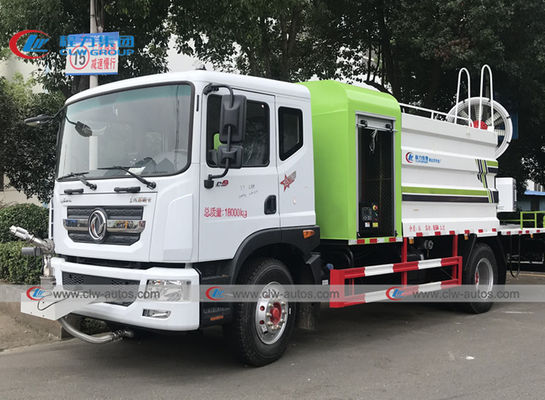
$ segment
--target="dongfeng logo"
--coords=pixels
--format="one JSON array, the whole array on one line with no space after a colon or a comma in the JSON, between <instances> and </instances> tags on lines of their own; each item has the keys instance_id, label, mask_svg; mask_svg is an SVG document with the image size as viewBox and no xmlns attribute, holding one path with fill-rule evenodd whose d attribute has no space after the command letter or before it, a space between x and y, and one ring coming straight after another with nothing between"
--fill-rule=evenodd
<instances>
[{"instance_id":1,"label":"dongfeng logo","mask_svg":"<svg viewBox=\"0 0 545 400\"><path fill-rule=\"evenodd\" d=\"M88 223L88 227L89 233L92 239L98 242L102 241L106 235L107 227L107 216L103 209L95 209L89 217Z\"/></svg>"},{"instance_id":2,"label":"dongfeng logo","mask_svg":"<svg viewBox=\"0 0 545 400\"><path fill-rule=\"evenodd\" d=\"M19 57L26 59L36 59L44 57L49 51L43 47L49 42L49 35L39 30L24 30L13 35L9 42L10 50ZM21 49L18 45L18 41L27 34L29 34ZM28 55L30 53L44 53L34 56Z\"/></svg>"}]
</instances>

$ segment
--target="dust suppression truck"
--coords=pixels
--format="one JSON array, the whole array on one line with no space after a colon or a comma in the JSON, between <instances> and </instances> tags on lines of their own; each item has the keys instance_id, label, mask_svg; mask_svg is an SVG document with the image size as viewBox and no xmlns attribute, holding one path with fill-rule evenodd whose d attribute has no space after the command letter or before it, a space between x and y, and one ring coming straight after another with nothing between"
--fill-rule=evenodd
<instances>
[{"instance_id":1,"label":"dust suppression truck","mask_svg":"<svg viewBox=\"0 0 545 400\"><path fill-rule=\"evenodd\" d=\"M502 227L497 216L498 193L494 184L499 146L508 142L510 122L507 112L490 97L476 97L457 102L450 114L402 104L389 94L333 81L317 81L295 84L248 76L203 71L154 75L120 81L83 91L68 99L56 118L60 119L56 180L50 207L50 239L37 239L20 227L12 227L13 233L38 245L45 255L44 274L53 277L56 287L78 284L136 285L141 288L159 288L166 283L188 293L204 285L256 285L263 288L293 284L340 285L372 281L431 291L468 283L485 289L505 282L507 265L506 240L538 237L544 228ZM241 360L261 366L281 357L296 326L311 327L316 305L260 298L253 302L199 302L182 297L177 301L100 302L87 304L71 313L107 321L123 328L96 338L78 331L62 313L50 314L26 307L24 312L59 320L72 335L97 343L129 335L135 327L166 331L189 331L222 324ZM336 308L388 299L385 292L353 293L347 290L329 306ZM492 303L480 301L463 304L470 312L487 312ZM31 124L45 123L54 118L43 115L26 120Z\"/></svg>"}]
</instances>

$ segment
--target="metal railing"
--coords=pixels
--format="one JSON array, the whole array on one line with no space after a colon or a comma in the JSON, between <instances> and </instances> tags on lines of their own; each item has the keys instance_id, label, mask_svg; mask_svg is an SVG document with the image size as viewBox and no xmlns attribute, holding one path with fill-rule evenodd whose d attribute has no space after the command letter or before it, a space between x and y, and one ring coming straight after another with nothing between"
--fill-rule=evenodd
<instances>
[{"instance_id":1,"label":"metal railing","mask_svg":"<svg viewBox=\"0 0 545 400\"><path fill-rule=\"evenodd\" d=\"M521 211L519 217L515 219L502 219L502 222L518 223L521 229L524 228L545 228L545 211ZM540 219L539 216L543 216ZM529 218L525 217L529 216Z\"/></svg>"},{"instance_id":2,"label":"metal railing","mask_svg":"<svg viewBox=\"0 0 545 400\"><path fill-rule=\"evenodd\" d=\"M453 122L455 121L448 121L447 117L453 118L453 115L450 115L447 113L418 106L403 103L399 103L401 109L408 109L423 113L429 113L429 119L435 119L449 122ZM468 125L472 125L471 119L459 116L457 118L461 120L465 120Z\"/></svg>"}]
</instances>

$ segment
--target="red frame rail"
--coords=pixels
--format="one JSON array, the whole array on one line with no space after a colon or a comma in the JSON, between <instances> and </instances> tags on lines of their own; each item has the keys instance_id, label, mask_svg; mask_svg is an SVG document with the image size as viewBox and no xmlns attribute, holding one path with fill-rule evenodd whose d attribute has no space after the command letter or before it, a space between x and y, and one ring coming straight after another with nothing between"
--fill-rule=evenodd
<instances>
[{"instance_id":1,"label":"red frame rail","mask_svg":"<svg viewBox=\"0 0 545 400\"><path fill-rule=\"evenodd\" d=\"M330 272L330 283L332 295L330 302L330 308L340 308L375 301L387 300L387 290L355 294L354 281L355 279L394 273L401 273L401 284L400 288L404 296L410 295L420 291L440 290L449 287L462 285L462 268L463 262L462 257L458 255L458 236L453 234L452 249L452 256L444 258L407 262L407 249L408 247L407 238L403 238L401 261L400 263L387 264L344 269L332 269ZM452 267L451 275L451 279L411 286L407 286L407 272L417 270L444 267ZM350 288L348 295L346 286L340 295L337 291L338 287L347 285L347 281Z\"/></svg>"}]
</instances>

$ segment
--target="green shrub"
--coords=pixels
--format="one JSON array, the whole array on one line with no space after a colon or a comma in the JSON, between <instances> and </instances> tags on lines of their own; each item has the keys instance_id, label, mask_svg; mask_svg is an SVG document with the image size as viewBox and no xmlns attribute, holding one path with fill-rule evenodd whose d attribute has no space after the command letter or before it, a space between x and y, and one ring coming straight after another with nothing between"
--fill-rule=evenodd
<instances>
[{"instance_id":1,"label":"green shrub","mask_svg":"<svg viewBox=\"0 0 545 400\"><path fill-rule=\"evenodd\" d=\"M0 278L15 284L39 284L42 267L42 257L30 257L21 255L21 249L27 245L25 242L19 241L14 242L0 243Z\"/></svg>"},{"instance_id":2,"label":"green shrub","mask_svg":"<svg viewBox=\"0 0 545 400\"><path fill-rule=\"evenodd\" d=\"M42 207L32 204L18 204L0 209L0 242L12 242L15 238L9 231L10 226L14 225L22 227L38 237L43 238L47 238L48 232L48 210Z\"/></svg>"}]
</instances>

